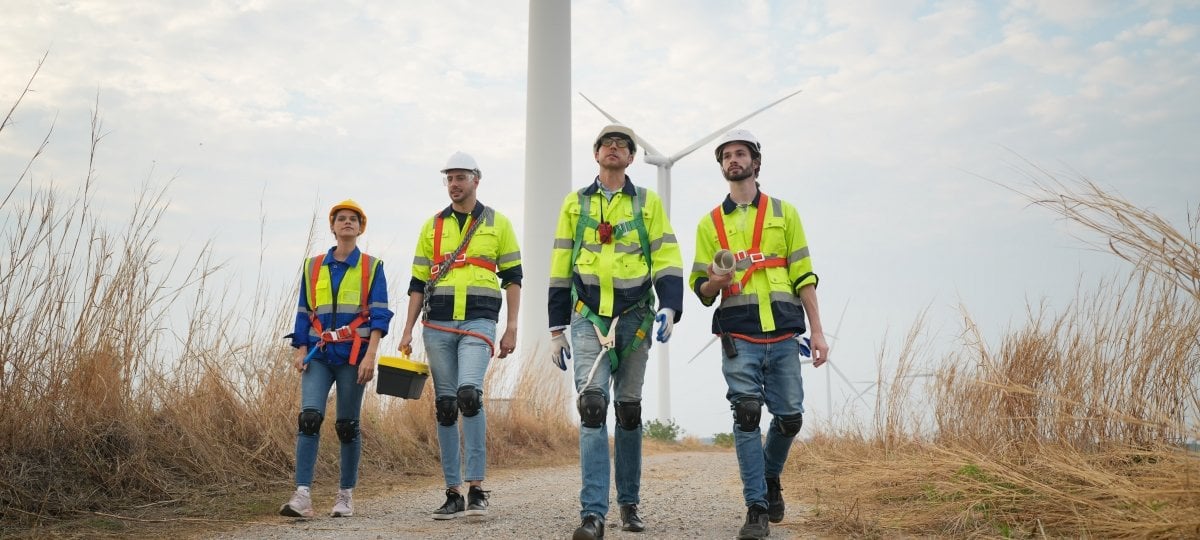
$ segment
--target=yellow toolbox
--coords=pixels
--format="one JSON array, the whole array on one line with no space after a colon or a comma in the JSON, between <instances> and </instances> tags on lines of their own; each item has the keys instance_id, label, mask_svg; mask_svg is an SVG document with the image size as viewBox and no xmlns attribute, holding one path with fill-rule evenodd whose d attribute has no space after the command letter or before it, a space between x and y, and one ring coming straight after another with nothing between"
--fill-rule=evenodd
<instances>
[{"instance_id":1,"label":"yellow toolbox","mask_svg":"<svg viewBox=\"0 0 1200 540\"><path fill-rule=\"evenodd\" d=\"M427 364L414 361L406 356L380 356L378 360L378 375L376 387L377 393L394 396L406 399L419 399L429 372Z\"/></svg>"}]
</instances>

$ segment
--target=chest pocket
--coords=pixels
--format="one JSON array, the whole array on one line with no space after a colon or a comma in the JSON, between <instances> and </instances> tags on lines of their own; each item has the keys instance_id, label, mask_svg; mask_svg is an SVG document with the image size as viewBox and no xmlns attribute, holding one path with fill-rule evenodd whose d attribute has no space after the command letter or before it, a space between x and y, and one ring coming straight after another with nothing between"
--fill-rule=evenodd
<instances>
[{"instance_id":1,"label":"chest pocket","mask_svg":"<svg viewBox=\"0 0 1200 540\"><path fill-rule=\"evenodd\" d=\"M781 217L768 217L764 220L763 227L763 231L760 248L761 252L767 255L783 257L787 257L789 253L787 244L788 240L786 232L785 220Z\"/></svg>"},{"instance_id":2,"label":"chest pocket","mask_svg":"<svg viewBox=\"0 0 1200 540\"><path fill-rule=\"evenodd\" d=\"M481 224L476 230L467 251L467 256L482 256L493 260L497 259L499 247L499 238L497 229L493 227L487 227Z\"/></svg>"}]
</instances>

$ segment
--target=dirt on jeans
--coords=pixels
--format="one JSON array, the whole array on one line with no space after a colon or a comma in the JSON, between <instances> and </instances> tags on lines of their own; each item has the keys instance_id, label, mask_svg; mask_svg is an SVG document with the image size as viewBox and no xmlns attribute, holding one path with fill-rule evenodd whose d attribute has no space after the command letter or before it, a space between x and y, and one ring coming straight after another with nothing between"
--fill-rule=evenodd
<instances>
[{"instance_id":1,"label":"dirt on jeans","mask_svg":"<svg viewBox=\"0 0 1200 540\"><path fill-rule=\"evenodd\" d=\"M444 489L440 483L406 487L388 495L356 499L353 518L328 518L333 497L314 496L315 518L306 520L276 517L211 537L225 539L374 539L397 538L444 539L479 538L570 538L580 521L578 496L580 485L578 464L531 469L491 471L483 487L490 492L489 515L434 521L430 514L445 501ZM746 518L734 452L663 453L644 456L640 511L647 529L639 533L620 531L619 513L612 490L605 538L621 539L734 538ZM786 483L783 488L788 511L782 523L770 525L770 539L812 538L817 536L804 530L805 508L790 497ZM290 494L281 494L281 505Z\"/></svg>"}]
</instances>

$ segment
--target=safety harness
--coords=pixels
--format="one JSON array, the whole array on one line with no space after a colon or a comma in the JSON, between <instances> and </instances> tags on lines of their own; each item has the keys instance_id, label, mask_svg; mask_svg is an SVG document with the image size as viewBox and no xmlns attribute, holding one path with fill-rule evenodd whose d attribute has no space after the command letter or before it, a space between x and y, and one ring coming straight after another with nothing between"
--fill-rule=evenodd
<instances>
[{"instance_id":1,"label":"safety harness","mask_svg":"<svg viewBox=\"0 0 1200 540\"><path fill-rule=\"evenodd\" d=\"M614 242L633 230L639 235L643 255L648 268L652 268L649 235L642 216L643 201L647 192L645 188L638 187L632 201L632 219L615 225L604 222L598 222L590 216L590 196L586 193L590 188L580 189L577 193L581 209L575 233L570 263L570 267L574 268L583 243L584 233L589 229L595 229L601 243ZM641 299L622 313L610 318L602 316L590 309L579 297L576 288L572 285L571 296L576 311L594 325L601 348L601 355L608 354L611 370L617 370L620 359L626 357L640 346L649 333L654 321L654 310L648 310L633 338L625 347L617 352L615 330L620 315L639 308L652 306L654 299L653 290L649 289ZM598 362L594 364L588 379L589 384Z\"/></svg>"},{"instance_id":2,"label":"safety harness","mask_svg":"<svg viewBox=\"0 0 1200 540\"><path fill-rule=\"evenodd\" d=\"M465 252L480 220L474 220L474 216L469 217L472 221L470 228L459 247L453 254L441 254L441 241L444 220L443 213L439 212L435 219L435 225L433 245L433 251L435 255L431 269L431 276L440 276L451 269L458 268L468 264L488 270L494 274L497 270L497 265L493 262L485 259L465 256ZM450 261L449 265L444 263Z\"/></svg>"},{"instance_id":3,"label":"safety harness","mask_svg":"<svg viewBox=\"0 0 1200 540\"><path fill-rule=\"evenodd\" d=\"M760 269L787 266L787 259L779 256L768 256L762 253L760 249L763 232L763 226L770 198L760 191L756 207L756 215L751 248L734 252L735 267L744 260L749 259L750 263L743 273L741 280L732 283L722 290L722 299L740 294L749 282L754 272ZM712 210L711 215L721 249L731 250L723 221L724 207L720 205ZM794 333L770 338L757 338L742 334L729 332L727 335L753 343L764 344L780 342L794 337Z\"/></svg>"},{"instance_id":4,"label":"safety harness","mask_svg":"<svg viewBox=\"0 0 1200 540\"><path fill-rule=\"evenodd\" d=\"M360 290L360 309L358 315L348 324L335 329L325 330L316 313L316 290L320 271L324 261L324 254L317 255L312 258L309 270L309 285L308 298L310 310L310 324L318 335L319 339L315 348L322 348L327 343L337 343L352 341L352 345L349 360L350 365L357 365L359 350L364 339L357 330L371 318L368 303L369 288L372 281L373 266L369 255L365 253L360 253L360 271L362 283ZM336 310L337 300L336 295L333 299L334 313L334 321L336 318Z\"/></svg>"},{"instance_id":5,"label":"safety harness","mask_svg":"<svg viewBox=\"0 0 1200 540\"><path fill-rule=\"evenodd\" d=\"M490 356L495 356L495 347L493 341L486 336L479 333L435 324L428 320L429 300L437 282L454 268L458 268L470 264L496 273L497 266L494 262L479 258L465 256L465 252L479 225L490 210L485 205L480 213L480 219L475 219L474 215L470 215L465 235L457 248L450 254L441 254L441 240L444 219L442 211L435 216L435 226L433 246L434 256L430 278L426 283L422 313L422 324L431 329L475 337L481 339L489 346Z\"/></svg>"}]
</instances>

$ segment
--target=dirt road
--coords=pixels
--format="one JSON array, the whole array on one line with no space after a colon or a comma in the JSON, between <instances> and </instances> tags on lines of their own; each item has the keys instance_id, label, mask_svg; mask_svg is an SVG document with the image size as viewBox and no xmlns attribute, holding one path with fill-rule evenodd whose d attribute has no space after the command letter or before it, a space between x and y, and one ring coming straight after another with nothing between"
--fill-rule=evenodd
<instances>
[{"instance_id":1,"label":"dirt road","mask_svg":"<svg viewBox=\"0 0 1200 540\"><path fill-rule=\"evenodd\" d=\"M484 488L491 490L490 515L435 522L429 513L444 501L440 484L417 485L377 498L356 500L354 518L327 518L333 500L314 500L319 516L311 520L295 520L279 517L277 522L259 523L215 537L225 539L314 539L319 538L364 539L406 538L439 539L484 538L569 538L579 521L578 494L580 483L577 465L534 469L492 471ZM687 452L645 455L640 507L648 529L641 533L621 532L613 491L605 538L639 540L691 538L735 538L745 514L735 456L732 452ZM791 499L784 485L789 511L783 523L771 525L771 539L808 538L803 531L803 509Z\"/></svg>"}]
</instances>

